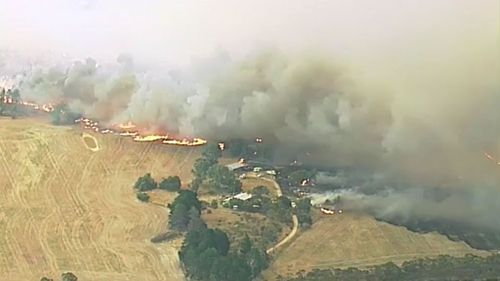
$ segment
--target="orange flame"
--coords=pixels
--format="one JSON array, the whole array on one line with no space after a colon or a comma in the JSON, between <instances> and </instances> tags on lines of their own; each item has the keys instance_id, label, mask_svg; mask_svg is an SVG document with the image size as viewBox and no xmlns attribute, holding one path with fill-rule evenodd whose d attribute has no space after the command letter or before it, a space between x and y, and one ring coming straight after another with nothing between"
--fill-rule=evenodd
<instances>
[{"instance_id":1,"label":"orange flame","mask_svg":"<svg viewBox=\"0 0 500 281\"><path fill-rule=\"evenodd\" d=\"M99 128L99 123L90 119L86 118L82 118L75 120L75 123L81 123L85 129L90 129L103 134L113 134L125 137L132 137L134 141L139 142L153 142L160 141L164 144L172 145L187 146L197 146L206 144L208 142L206 140L199 138L188 139L186 138L180 139L176 139L170 138L168 134L150 134L140 133L137 128L137 126L130 121L124 124L120 124L112 126L117 128L117 130L106 128L103 129Z\"/></svg>"},{"instance_id":2,"label":"orange flame","mask_svg":"<svg viewBox=\"0 0 500 281\"><path fill-rule=\"evenodd\" d=\"M165 140L168 139L168 135L149 135L143 136L139 135L135 137L134 136L134 141L141 142L152 142L161 140Z\"/></svg>"},{"instance_id":3,"label":"orange flame","mask_svg":"<svg viewBox=\"0 0 500 281\"><path fill-rule=\"evenodd\" d=\"M223 142L219 142L218 145L219 148L222 152L225 148L225 143Z\"/></svg>"},{"instance_id":4,"label":"orange flame","mask_svg":"<svg viewBox=\"0 0 500 281\"><path fill-rule=\"evenodd\" d=\"M189 139L185 138L179 139L169 138L168 134L161 135L157 134L142 134L138 131L137 126L130 121L124 124L115 125L120 130L115 130L108 128L101 128L98 122L87 118L80 118L73 121L76 123L80 123L84 129L87 129L104 134L113 134L128 137L133 137L133 140L139 142L149 142L162 141L163 144L186 146L198 146L206 144L206 140L199 138L195 138ZM54 106L51 104L46 104L40 105L32 102L24 101L20 101L16 103L39 111L50 112L54 111ZM3 97L3 103L10 104L15 103L12 97L7 95ZM223 149L223 145L221 149Z\"/></svg>"},{"instance_id":5,"label":"orange flame","mask_svg":"<svg viewBox=\"0 0 500 281\"><path fill-rule=\"evenodd\" d=\"M206 140L199 138L194 138L191 140L187 139L177 140L174 139L170 140L163 140L162 143L167 144L185 146L197 146L206 144L207 142Z\"/></svg>"},{"instance_id":6,"label":"orange flame","mask_svg":"<svg viewBox=\"0 0 500 281\"><path fill-rule=\"evenodd\" d=\"M55 110L52 104L44 104L40 105L36 103L27 101L19 101L15 102L11 96L4 95L2 103L7 104L18 104L22 106L28 107L35 110L39 111L43 111L49 113Z\"/></svg>"}]
</instances>

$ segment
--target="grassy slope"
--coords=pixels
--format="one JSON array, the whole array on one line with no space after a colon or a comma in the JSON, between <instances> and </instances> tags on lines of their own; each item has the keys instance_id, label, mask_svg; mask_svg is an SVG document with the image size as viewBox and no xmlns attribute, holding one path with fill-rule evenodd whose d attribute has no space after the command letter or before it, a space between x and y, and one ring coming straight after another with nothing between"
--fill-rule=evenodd
<instances>
[{"instance_id":1,"label":"grassy slope","mask_svg":"<svg viewBox=\"0 0 500 281\"><path fill-rule=\"evenodd\" d=\"M166 208L138 202L132 189L133 184L137 177L147 172L158 178L169 175L180 175L183 181L189 180L192 164L199 154L199 149L168 147L163 145L135 143L128 139L112 136L95 135L101 148L99 152L92 152L85 147L78 131L62 127L54 127L36 120L13 120L1 118L0 123L0 253L0 280L38 280L42 276L58 277L62 271L71 270L82 280L183 280L182 273L179 268L176 247L172 245L154 245L148 242L151 236L165 230L168 218Z\"/></svg>"},{"instance_id":2,"label":"grassy slope","mask_svg":"<svg viewBox=\"0 0 500 281\"><path fill-rule=\"evenodd\" d=\"M335 216L323 216L308 230L303 233L279 254L271 268L266 274L267 278L271 279L278 274L284 275L294 273L300 270L311 270L315 268L352 267L360 267L383 263L391 261L399 264L407 260L422 257L430 257L445 254L461 256L467 253L485 254L471 248L464 243L450 241L445 236L433 233L425 234L414 233L404 228L377 221L370 217L348 214Z\"/></svg>"}]
</instances>

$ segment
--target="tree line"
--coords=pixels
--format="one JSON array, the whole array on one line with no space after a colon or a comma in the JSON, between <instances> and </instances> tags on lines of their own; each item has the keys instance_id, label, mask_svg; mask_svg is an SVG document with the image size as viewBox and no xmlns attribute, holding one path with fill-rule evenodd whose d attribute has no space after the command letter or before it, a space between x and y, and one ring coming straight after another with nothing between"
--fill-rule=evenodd
<instances>
[{"instance_id":1,"label":"tree line","mask_svg":"<svg viewBox=\"0 0 500 281\"><path fill-rule=\"evenodd\" d=\"M145 175L138 178L134 185L134 189L138 191L136 195L139 200L144 202L148 202L150 197L146 192L151 190L158 189L175 192L180 190L181 186L181 179L177 176L170 176L164 179L159 183L152 177L150 173L146 173Z\"/></svg>"},{"instance_id":2,"label":"tree line","mask_svg":"<svg viewBox=\"0 0 500 281\"><path fill-rule=\"evenodd\" d=\"M10 115L13 119L17 117L21 112L20 107L18 106L21 101L21 97L20 92L18 89L11 89L5 90L3 87L0 91L0 116L5 115ZM9 99L13 101L8 103L6 103L7 99Z\"/></svg>"},{"instance_id":3,"label":"tree line","mask_svg":"<svg viewBox=\"0 0 500 281\"><path fill-rule=\"evenodd\" d=\"M404 262L400 267L391 262L382 265L374 266L364 270L356 268L323 270L317 269L310 272L299 272L293 277L287 277L279 276L277 281L333 281L337 280L348 281L405 281L428 280L499 280L500 276L500 254L495 254L485 257L474 256L469 254L463 257L440 256L434 259L430 258L420 259Z\"/></svg>"},{"instance_id":4,"label":"tree line","mask_svg":"<svg viewBox=\"0 0 500 281\"><path fill-rule=\"evenodd\" d=\"M219 164L218 160L221 156L221 152L219 148L216 144L212 143L205 146L201 157L195 161L192 171L194 178L190 185L190 189L197 192L202 183L206 183L211 192L219 194L235 194L241 192L241 183L234 173L224 166Z\"/></svg>"}]
</instances>

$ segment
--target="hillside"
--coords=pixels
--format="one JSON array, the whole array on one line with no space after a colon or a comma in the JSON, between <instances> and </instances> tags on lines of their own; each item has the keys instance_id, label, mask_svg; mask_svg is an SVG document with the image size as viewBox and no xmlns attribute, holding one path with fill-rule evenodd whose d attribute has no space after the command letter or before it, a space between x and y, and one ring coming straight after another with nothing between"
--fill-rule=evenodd
<instances>
[{"instance_id":1,"label":"hillside","mask_svg":"<svg viewBox=\"0 0 500 281\"><path fill-rule=\"evenodd\" d=\"M417 258L430 257L446 254L454 256L462 256L468 253L485 254L485 253L471 248L463 242L454 242L441 235L435 233L423 234L412 232L404 228L377 221L369 216L345 214L334 216L323 216L308 230L303 233L288 246L279 253L267 274L267 278L271 279L279 274L284 275L293 274L301 270L308 271L317 268L325 269L334 268L361 267L385 263L391 261L397 264Z\"/></svg>"},{"instance_id":2,"label":"hillside","mask_svg":"<svg viewBox=\"0 0 500 281\"><path fill-rule=\"evenodd\" d=\"M192 164L199 154L198 149L135 142L121 137L92 134L99 142L99 149L94 152L86 147L79 130L66 127L55 127L37 120L20 120L0 119L0 253L0 280L38 280L43 276L59 276L62 271L72 271L82 280L90 281L105 280L184 280L178 262L177 249L174 245L166 244L154 245L148 241L153 235L165 230L168 218L167 209L151 204L140 203L135 197L132 186L137 177L149 171L158 179L170 175L179 175L183 181L189 180Z\"/></svg>"}]
</instances>

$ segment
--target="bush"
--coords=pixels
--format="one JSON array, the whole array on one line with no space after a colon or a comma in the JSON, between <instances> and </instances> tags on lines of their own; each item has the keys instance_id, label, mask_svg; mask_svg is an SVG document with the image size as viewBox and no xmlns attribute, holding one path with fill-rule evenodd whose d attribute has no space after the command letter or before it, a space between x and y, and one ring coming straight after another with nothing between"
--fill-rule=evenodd
<instances>
[{"instance_id":1,"label":"bush","mask_svg":"<svg viewBox=\"0 0 500 281\"><path fill-rule=\"evenodd\" d=\"M150 198L150 197L147 193L143 192L139 192L136 194L137 198L138 199L143 202L148 202Z\"/></svg>"},{"instance_id":2,"label":"bush","mask_svg":"<svg viewBox=\"0 0 500 281\"><path fill-rule=\"evenodd\" d=\"M180 190L181 184L180 178L177 176L170 176L165 179L163 179L159 185L159 188L163 190L172 191L176 191Z\"/></svg>"},{"instance_id":3,"label":"bush","mask_svg":"<svg viewBox=\"0 0 500 281\"><path fill-rule=\"evenodd\" d=\"M212 200L210 206L212 207L210 208L216 209L218 208L218 204L217 200L213 199L215 200Z\"/></svg>"},{"instance_id":4,"label":"bush","mask_svg":"<svg viewBox=\"0 0 500 281\"><path fill-rule=\"evenodd\" d=\"M252 195L257 196L268 196L270 193L269 189L267 187L263 186L257 186L251 191Z\"/></svg>"},{"instance_id":5,"label":"bush","mask_svg":"<svg viewBox=\"0 0 500 281\"><path fill-rule=\"evenodd\" d=\"M66 272L61 275L62 279L62 281L77 281L78 279L74 274L70 272Z\"/></svg>"},{"instance_id":6,"label":"bush","mask_svg":"<svg viewBox=\"0 0 500 281\"><path fill-rule=\"evenodd\" d=\"M139 190L140 191L147 191L152 190L157 188L158 186L157 182L153 179L150 173L148 173L143 176L139 178L136 182L134 186L134 188Z\"/></svg>"}]
</instances>

